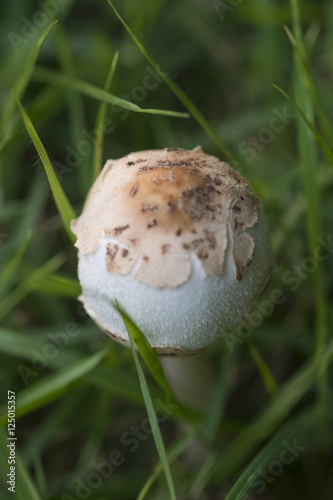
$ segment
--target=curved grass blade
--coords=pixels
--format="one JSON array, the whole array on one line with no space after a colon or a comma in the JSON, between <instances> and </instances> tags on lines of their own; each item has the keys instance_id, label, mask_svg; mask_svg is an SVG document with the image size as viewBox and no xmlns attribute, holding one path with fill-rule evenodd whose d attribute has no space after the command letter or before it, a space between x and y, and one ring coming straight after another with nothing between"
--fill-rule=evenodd
<instances>
[{"instance_id":1,"label":"curved grass blade","mask_svg":"<svg viewBox=\"0 0 333 500\"><path fill-rule=\"evenodd\" d=\"M260 373L264 384L268 393L272 395L277 392L278 388L273 375L269 369L265 361L258 350L251 341L247 341L247 345Z\"/></svg>"},{"instance_id":2,"label":"curved grass blade","mask_svg":"<svg viewBox=\"0 0 333 500\"><path fill-rule=\"evenodd\" d=\"M161 462L165 475L168 486L170 497L171 500L176 500L176 496L168 459L162 437L155 411L143 370L140 363L135 347L135 343L130 331L128 329L128 334L130 341L132 353L137 371L141 389L148 415L152 430L152 432L155 443Z\"/></svg>"},{"instance_id":3,"label":"curved grass blade","mask_svg":"<svg viewBox=\"0 0 333 500\"><path fill-rule=\"evenodd\" d=\"M19 500L41 500L41 499L34 484L33 483L31 478L23 463L19 453L16 452L16 461L15 465L16 479L16 485L15 492L12 498L16 498ZM7 446L9 441L7 440L7 436L4 430L0 428L0 469L2 472L2 477L6 479L9 471L8 458L8 450ZM7 498L10 498L11 493L10 491Z\"/></svg>"},{"instance_id":4,"label":"curved grass blade","mask_svg":"<svg viewBox=\"0 0 333 500\"><path fill-rule=\"evenodd\" d=\"M86 130L85 118L85 114L82 96L74 91L70 90L66 90L66 98L68 107L69 127L72 140L74 144L79 144L82 139L82 131ZM58 46L58 55L60 63L60 66L64 74L75 79L76 73L72 56L62 23L59 23L56 31ZM91 161L90 155L81 155L81 160L78 178L81 194L85 197L91 183L90 169Z\"/></svg>"},{"instance_id":5,"label":"curved grass blade","mask_svg":"<svg viewBox=\"0 0 333 500\"><path fill-rule=\"evenodd\" d=\"M22 106L19 100L17 98L17 103L23 119L24 124L42 162L46 172L52 192L53 196L62 220L66 231L72 243L76 242L76 239L70 228L70 221L76 218L75 212L61 186L45 149L28 115Z\"/></svg>"},{"instance_id":6,"label":"curved grass blade","mask_svg":"<svg viewBox=\"0 0 333 500\"><path fill-rule=\"evenodd\" d=\"M333 154L323 138L316 128L306 116L300 106L282 89L278 86L274 84L273 87L277 90L286 98L291 102L292 102L298 112L302 118L304 122L315 137L329 163L333 166Z\"/></svg>"},{"instance_id":7,"label":"curved grass blade","mask_svg":"<svg viewBox=\"0 0 333 500\"><path fill-rule=\"evenodd\" d=\"M237 162L234 156L220 139L216 133L197 107L173 80L162 71L157 63L150 55L147 50L146 50L116 9L111 1L107 0L115 14L134 41L140 51L155 70L163 79L164 81L183 104L198 123L212 139L227 159L237 163Z\"/></svg>"},{"instance_id":8,"label":"curved grass blade","mask_svg":"<svg viewBox=\"0 0 333 500\"><path fill-rule=\"evenodd\" d=\"M103 158L102 159L103 144L104 136L102 126L103 121L106 115L107 107L107 103L102 102L100 106L97 115L95 127L95 130L97 130L97 136L94 151L94 179L97 178L102 168ZM104 88L105 91L108 92L111 85L116 68L119 55L119 52L116 52L112 60L111 65L109 70Z\"/></svg>"},{"instance_id":9,"label":"curved grass blade","mask_svg":"<svg viewBox=\"0 0 333 500\"><path fill-rule=\"evenodd\" d=\"M21 261L24 254L31 240L32 235L32 231L29 230L26 237L23 241L15 254L1 273L0 290L0 296L4 294L7 290L11 282L17 271L18 266Z\"/></svg>"},{"instance_id":10,"label":"curved grass blade","mask_svg":"<svg viewBox=\"0 0 333 500\"><path fill-rule=\"evenodd\" d=\"M288 27L285 24L284 29L293 47L298 58L299 62L301 68L309 90L318 119L321 128L327 142L331 145L333 136L332 129L328 120L323 110L321 105L311 77L309 72L305 58L303 57L302 50L298 42Z\"/></svg>"},{"instance_id":11,"label":"curved grass blade","mask_svg":"<svg viewBox=\"0 0 333 500\"><path fill-rule=\"evenodd\" d=\"M39 288L47 276L57 270L65 261L65 256L62 254L58 254L42 267L36 270L27 278L22 282L18 284L16 288L4 297L0 302L0 320L6 315L31 292Z\"/></svg>"},{"instance_id":12,"label":"curved grass blade","mask_svg":"<svg viewBox=\"0 0 333 500\"><path fill-rule=\"evenodd\" d=\"M159 360L156 354L143 333L139 328L123 309L119 304L117 300L115 300L117 309L121 316L128 332L128 333L133 339L139 351L152 375L156 381L165 392L167 395L172 396L172 392L165 376Z\"/></svg>"},{"instance_id":13,"label":"curved grass blade","mask_svg":"<svg viewBox=\"0 0 333 500\"><path fill-rule=\"evenodd\" d=\"M311 256L315 254L318 243L318 237L322 236L323 224L321 201L321 192L318 185L317 165L318 161L318 154L313 136L306 125L302 122L298 120L298 143L300 160L303 167L301 171L304 192L306 200L306 216L308 248ZM321 352L327 340L328 334L328 314L329 308L326 296L326 286L323 266L322 262L319 262L311 277L312 286L314 295L316 349L317 353ZM314 110L311 100L311 96L306 86L306 80L299 61L296 57L294 62L295 70L295 98L296 102L303 112L306 117L313 121ZM291 6L292 20L295 37L302 54L306 54L302 33L301 12L298 0L290 0ZM324 369L323 376L318 379L319 392L323 402L328 396L326 374Z\"/></svg>"},{"instance_id":14,"label":"curved grass blade","mask_svg":"<svg viewBox=\"0 0 333 500\"><path fill-rule=\"evenodd\" d=\"M55 274L51 274L47 276L39 286L37 292L66 298L77 298L82 292L81 286L78 280L65 276Z\"/></svg>"},{"instance_id":15,"label":"curved grass blade","mask_svg":"<svg viewBox=\"0 0 333 500\"><path fill-rule=\"evenodd\" d=\"M152 114L181 118L188 118L188 114L168 110L150 109L144 109L135 104L120 98L90 83L64 75L59 74L53 71L41 68L37 68L35 72L35 80L42 81L50 85L55 85L76 91L95 99L110 104L135 112L141 113Z\"/></svg>"},{"instance_id":16,"label":"curved grass blade","mask_svg":"<svg viewBox=\"0 0 333 500\"><path fill-rule=\"evenodd\" d=\"M23 390L17 395L16 404L16 419L52 401L68 391L71 384L88 373L100 363L107 353L107 349L76 362L52 374L33 384L29 387ZM7 421L7 414L0 418L0 426L4 426Z\"/></svg>"},{"instance_id":17,"label":"curved grass blade","mask_svg":"<svg viewBox=\"0 0 333 500\"><path fill-rule=\"evenodd\" d=\"M265 410L261 412L256 419L241 432L229 447L225 449L223 456L219 457L210 474L213 474L215 482L220 482L228 477L239 468L256 444L268 437L290 412L302 397L321 375L333 360L333 340L329 345L319 354L313 356L311 360L276 394Z\"/></svg>"},{"instance_id":18,"label":"curved grass blade","mask_svg":"<svg viewBox=\"0 0 333 500\"><path fill-rule=\"evenodd\" d=\"M168 448L167 453L169 464L172 464L178 457L187 447L190 443L194 436L194 431L188 431L180 436L172 445ZM136 500L144 500L154 482L159 476L163 470L161 462L158 462L153 471L142 488Z\"/></svg>"},{"instance_id":19,"label":"curved grass blade","mask_svg":"<svg viewBox=\"0 0 333 500\"><path fill-rule=\"evenodd\" d=\"M55 21L45 29L41 36L32 50L26 62L25 67L21 70L20 75L14 87L14 92L18 99L20 99L24 93L27 86L31 78L34 68L37 59L42 46L47 37L52 29L58 21ZM5 109L2 116L2 127L6 126L12 115L14 111L15 107L15 98L12 94L8 101L7 107Z\"/></svg>"},{"instance_id":20,"label":"curved grass blade","mask_svg":"<svg viewBox=\"0 0 333 500\"><path fill-rule=\"evenodd\" d=\"M208 443L212 445L217 437L222 420L229 391L230 391L228 381L230 371L235 365L234 360L234 356L230 356L229 350L224 350L220 362L220 368L216 377L216 381L212 390L209 398L202 431L203 436Z\"/></svg>"},{"instance_id":21,"label":"curved grass blade","mask_svg":"<svg viewBox=\"0 0 333 500\"><path fill-rule=\"evenodd\" d=\"M276 458L281 449L284 441L292 440L302 435L307 434L317 425L319 425L318 420L320 414L317 407L310 411L307 410L287 424L272 438L256 456L237 480L236 482L225 498L225 500L241 500L254 484L256 480L271 461Z\"/></svg>"}]
</instances>

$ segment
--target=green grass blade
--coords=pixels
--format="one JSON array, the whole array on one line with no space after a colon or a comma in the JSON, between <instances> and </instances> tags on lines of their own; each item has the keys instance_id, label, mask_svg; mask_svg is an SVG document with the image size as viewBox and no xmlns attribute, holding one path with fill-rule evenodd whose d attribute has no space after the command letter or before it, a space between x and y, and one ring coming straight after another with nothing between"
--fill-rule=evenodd
<instances>
[{"instance_id":1,"label":"green grass blade","mask_svg":"<svg viewBox=\"0 0 333 500\"><path fill-rule=\"evenodd\" d=\"M4 317L31 292L39 288L47 276L57 270L65 261L65 256L59 253L43 266L35 271L27 278L23 282L18 284L16 288L4 297L0 302L0 320Z\"/></svg>"},{"instance_id":2,"label":"green grass blade","mask_svg":"<svg viewBox=\"0 0 333 500\"><path fill-rule=\"evenodd\" d=\"M211 138L215 143L226 158L232 161L236 161L233 155L221 140L197 107L188 97L174 81L161 70L156 62L150 55L121 16L110 0L107 0L115 14L134 41L140 51L155 70L163 79L164 81L183 104L198 123Z\"/></svg>"},{"instance_id":3,"label":"green grass blade","mask_svg":"<svg viewBox=\"0 0 333 500\"><path fill-rule=\"evenodd\" d=\"M228 379L231 367L234 366L235 356L230 356L229 350L225 349L220 361L220 367L216 382L211 393L206 412L203 428L203 435L209 444L213 444L218 434L219 428L222 421L229 390L228 383Z\"/></svg>"},{"instance_id":4,"label":"green grass blade","mask_svg":"<svg viewBox=\"0 0 333 500\"><path fill-rule=\"evenodd\" d=\"M0 290L0 297L5 293L17 271L18 266L21 261L23 256L26 251L31 239L33 233L29 230L26 237L21 244L19 248L15 254L1 273Z\"/></svg>"},{"instance_id":5,"label":"green grass blade","mask_svg":"<svg viewBox=\"0 0 333 500\"><path fill-rule=\"evenodd\" d=\"M55 85L76 91L94 99L100 101L120 107L134 112L182 118L188 118L188 114L168 110L150 109L144 109L135 104L120 98L90 83L51 71L46 69L38 68L35 72L35 80L42 81L50 85Z\"/></svg>"},{"instance_id":6,"label":"green grass blade","mask_svg":"<svg viewBox=\"0 0 333 500\"><path fill-rule=\"evenodd\" d=\"M320 237L322 232L321 193L318 182L317 168L318 162L318 157L313 136L306 125L302 121L298 121L298 143L304 192L307 204L306 215L308 247L310 255L315 255L318 237ZM312 273L311 278L314 293L315 315L316 345L317 353L321 351L327 340L328 307L326 295L326 289L325 280L322 262L318 262L316 270ZM311 96L306 84L306 80L299 60L295 57L295 98L296 102L310 121L313 121L313 116L314 112L311 100ZM302 37L302 30L300 14L300 9L298 0L291 0L291 7L293 27L296 41L301 54L305 56L305 49ZM319 379L319 388L322 400L326 398L327 394L326 376L325 375Z\"/></svg>"},{"instance_id":7,"label":"green grass blade","mask_svg":"<svg viewBox=\"0 0 333 500\"><path fill-rule=\"evenodd\" d=\"M45 278L39 286L37 292L61 297L66 298L76 298L80 295L82 291L81 286L78 280L69 277L56 274L51 274L45 277Z\"/></svg>"},{"instance_id":8,"label":"green grass blade","mask_svg":"<svg viewBox=\"0 0 333 500\"><path fill-rule=\"evenodd\" d=\"M172 392L165 376L159 360L156 354L143 333L134 322L122 308L116 300L116 306L123 320L129 335L132 337L140 353L152 375L156 381L165 392L167 395L172 396Z\"/></svg>"},{"instance_id":9,"label":"green grass blade","mask_svg":"<svg viewBox=\"0 0 333 500\"><path fill-rule=\"evenodd\" d=\"M42 500L38 493L26 468L22 461L22 460L16 448L16 461L15 465L16 479L16 484L15 493L9 492L6 498L16 498L19 500ZM0 469L2 473L1 475L4 479L4 488L6 488L7 474L9 473L8 456L8 452L9 448L7 446L9 442L4 429L0 428Z\"/></svg>"},{"instance_id":10,"label":"green grass blade","mask_svg":"<svg viewBox=\"0 0 333 500\"><path fill-rule=\"evenodd\" d=\"M329 163L333 166L333 153L330 148L327 144L324 139L313 124L307 117L299 105L282 89L276 85L272 86L281 93L285 97L290 101L291 101L300 115L305 124L317 140L317 141L321 148L325 156Z\"/></svg>"},{"instance_id":11,"label":"green grass blade","mask_svg":"<svg viewBox=\"0 0 333 500\"><path fill-rule=\"evenodd\" d=\"M36 483L36 485L42 497L42 498L47 499L49 498L47 485L47 481L43 465L42 458L38 452L34 450L33 457L33 461L35 473Z\"/></svg>"},{"instance_id":12,"label":"green grass blade","mask_svg":"<svg viewBox=\"0 0 333 500\"><path fill-rule=\"evenodd\" d=\"M168 448L167 453L169 464L172 464L178 457L188 446L192 440L194 433L191 431L183 434ZM157 479L163 470L161 462L159 462L155 467L153 471L142 488L136 500L144 500L146 497L155 480Z\"/></svg>"},{"instance_id":13,"label":"green grass blade","mask_svg":"<svg viewBox=\"0 0 333 500\"><path fill-rule=\"evenodd\" d=\"M148 415L152 430L152 432L155 443L161 462L168 486L170 497L171 500L176 500L176 496L168 459L162 437L155 411L143 370L140 363L135 347L135 344L130 331L128 329L128 335L130 340L132 353L137 371L141 389Z\"/></svg>"},{"instance_id":14,"label":"green grass blade","mask_svg":"<svg viewBox=\"0 0 333 500\"><path fill-rule=\"evenodd\" d=\"M76 218L75 212L61 186L45 149L30 119L18 99L17 100L17 104L21 113L25 126L30 137L44 166L54 198L56 204L65 228L70 240L74 243L76 239L70 228L70 221Z\"/></svg>"},{"instance_id":15,"label":"green grass blade","mask_svg":"<svg viewBox=\"0 0 333 500\"><path fill-rule=\"evenodd\" d=\"M103 165L103 143L104 137L102 125L104 119L106 115L107 109L107 103L102 102L100 106L97 114L95 128L98 132L94 150L94 180L98 177ZM111 65L109 70L104 88L105 91L108 92L111 85L116 68L119 56L119 52L116 52L112 60Z\"/></svg>"},{"instance_id":16,"label":"green grass blade","mask_svg":"<svg viewBox=\"0 0 333 500\"><path fill-rule=\"evenodd\" d=\"M266 389L271 396L279 389L275 381L274 377L265 361L258 350L251 341L247 341L247 345L259 371Z\"/></svg>"},{"instance_id":17,"label":"green grass blade","mask_svg":"<svg viewBox=\"0 0 333 500\"><path fill-rule=\"evenodd\" d=\"M276 458L281 450L284 441L288 441L309 433L313 427L319 424L318 419L319 413L317 408L310 411L307 410L287 424L272 438L256 456L237 480L236 482L225 498L225 500L241 500L253 485L262 472L270 462Z\"/></svg>"},{"instance_id":18,"label":"green grass blade","mask_svg":"<svg viewBox=\"0 0 333 500\"><path fill-rule=\"evenodd\" d=\"M107 353L107 350L103 350L84 359L76 362L62 369L57 372L45 377L23 390L17 395L16 402L16 419L46 404L60 396L69 389L70 384L81 378L88 373L100 363ZM7 415L3 415L0 419L0 426L4 426L7 420Z\"/></svg>"},{"instance_id":19,"label":"green grass blade","mask_svg":"<svg viewBox=\"0 0 333 500\"><path fill-rule=\"evenodd\" d=\"M20 75L14 87L14 92L16 97L20 99L24 93L27 86L30 80L40 51L47 37L52 29L58 21L55 21L45 29L41 36L32 50L26 62L25 67L21 70ZM8 103L3 113L2 118L2 128L5 128L13 113L15 109L15 98L12 94L8 99Z\"/></svg>"},{"instance_id":20,"label":"green grass blade","mask_svg":"<svg viewBox=\"0 0 333 500\"><path fill-rule=\"evenodd\" d=\"M72 140L75 145L79 144L82 139L82 131L86 129L85 122L85 117L83 101L81 95L72 90L66 90L66 97L68 105L69 125ZM76 73L65 31L61 23L59 23L56 30L58 46L58 55L61 68L65 75L71 78L75 78ZM85 196L90 186L91 182L90 170L91 160L90 155L81 155L81 162L78 177L82 195Z\"/></svg>"},{"instance_id":21,"label":"green grass blade","mask_svg":"<svg viewBox=\"0 0 333 500\"><path fill-rule=\"evenodd\" d=\"M330 144L332 144L333 132L329 122L323 110L321 105L311 77L308 69L307 64L303 56L302 51L297 41L292 33L288 27L284 26L287 35L294 49L304 76L309 91L311 96L315 111L318 117L318 121L326 141Z\"/></svg>"},{"instance_id":22,"label":"green grass blade","mask_svg":"<svg viewBox=\"0 0 333 500\"><path fill-rule=\"evenodd\" d=\"M256 444L262 440L266 439L285 418L303 396L315 382L322 372L333 360L333 340L324 351L319 355L314 355L308 364L303 368L275 395L273 400L268 405L254 420L252 424L248 425L237 437L229 447L224 450L224 454L218 459L211 474L214 474L215 480L219 482L227 478L239 468Z\"/></svg>"}]
</instances>

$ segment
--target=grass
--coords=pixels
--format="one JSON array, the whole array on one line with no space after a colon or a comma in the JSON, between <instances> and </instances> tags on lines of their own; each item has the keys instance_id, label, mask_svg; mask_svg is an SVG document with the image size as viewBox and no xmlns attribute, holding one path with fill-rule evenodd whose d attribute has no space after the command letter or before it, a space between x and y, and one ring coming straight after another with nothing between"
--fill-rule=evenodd
<instances>
[{"instance_id":1,"label":"grass","mask_svg":"<svg viewBox=\"0 0 333 500\"><path fill-rule=\"evenodd\" d=\"M331 363L333 358L331 294L333 279L331 241L333 171L331 81L333 16L331 1L296 0L243 2L226 10L224 2L163 1L159 0L111 2L69 1L29 38L24 38L24 19L33 20L38 8L18 0L3 7L0 23L3 33L23 36L17 51L4 35L1 58L0 213L0 382L0 479L7 477L7 390L16 391L17 498L31 500L77 500L81 490L92 500L121 499L239 500L243 498L331 500L333 494L331 445L333 412ZM231 354L222 338L207 350L215 377L205 413L175 402L157 357L130 316L121 309L132 343L132 351L105 339L78 302L77 259L69 222L79 214L90 183L95 179L107 158L116 158L135 150L177 146L191 149L200 143L207 152L231 161L250 181L250 186L261 199L271 228L274 254L274 269L261 300L266 300L274 290L280 290L285 300ZM303 451L274 475L274 464L279 463L285 444L296 441ZM205 444L208 454L203 462L191 467L186 458L197 440ZM287 115L282 128L267 140L273 117ZM164 418L147 433L142 422L155 420L156 412ZM103 476L100 464L108 462L111 474ZM0 500L10 498L3 480Z\"/></svg>"}]
</instances>

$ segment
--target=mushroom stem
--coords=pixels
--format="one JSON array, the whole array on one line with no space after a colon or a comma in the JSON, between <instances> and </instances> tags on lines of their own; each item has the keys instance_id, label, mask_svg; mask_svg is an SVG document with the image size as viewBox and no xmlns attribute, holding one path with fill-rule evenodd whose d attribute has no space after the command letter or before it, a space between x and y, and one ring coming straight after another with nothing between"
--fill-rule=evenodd
<instances>
[{"instance_id":1,"label":"mushroom stem","mask_svg":"<svg viewBox=\"0 0 333 500\"><path fill-rule=\"evenodd\" d=\"M210 391L212 385L213 375L211 365L209 362L206 351L203 350L195 354L187 356L161 356L160 360L166 376L172 390L179 402L187 404L201 411L205 410Z\"/></svg>"},{"instance_id":2,"label":"mushroom stem","mask_svg":"<svg viewBox=\"0 0 333 500\"><path fill-rule=\"evenodd\" d=\"M195 354L186 356L161 356L160 360L170 386L175 396L180 403L188 404L201 412L205 412L210 392L210 388L212 387L213 375L211 364L209 361L206 349ZM203 466L209 455L209 451L205 443L196 436L183 454L184 461L190 468ZM180 428L184 427L180 424Z\"/></svg>"}]
</instances>

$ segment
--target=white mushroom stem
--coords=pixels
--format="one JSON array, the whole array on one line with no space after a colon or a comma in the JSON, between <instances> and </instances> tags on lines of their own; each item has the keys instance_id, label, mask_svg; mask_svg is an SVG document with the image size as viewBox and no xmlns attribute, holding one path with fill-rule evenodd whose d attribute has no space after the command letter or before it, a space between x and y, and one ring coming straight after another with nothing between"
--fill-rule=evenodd
<instances>
[{"instance_id":1,"label":"white mushroom stem","mask_svg":"<svg viewBox=\"0 0 333 500\"><path fill-rule=\"evenodd\" d=\"M207 401L209 397L213 379L213 372L207 358L207 354L204 350L189 356L161 356L160 360L164 371L170 386L177 400L181 403L187 404L201 411L205 410L207 405Z\"/></svg>"}]
</instances>

